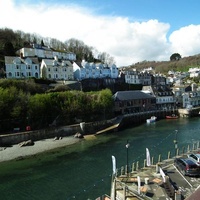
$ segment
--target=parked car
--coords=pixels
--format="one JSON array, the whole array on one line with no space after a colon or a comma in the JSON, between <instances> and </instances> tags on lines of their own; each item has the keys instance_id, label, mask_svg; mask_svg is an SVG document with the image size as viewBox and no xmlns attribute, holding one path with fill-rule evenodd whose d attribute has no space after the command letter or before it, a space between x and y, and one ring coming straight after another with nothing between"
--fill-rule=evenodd
<instances>
[{"instance_id":1,"label":"parked car","mask_svg":"<svg viewBox=\"0 0 200 200\"><path fill-rule=\"evenodd\" d=\"M189 153L188 158L192 160L199 166L200 166L200 154L190 154Z\"/></svg>"},{"instance_id":2,"label":"parked car","mask_svg":"<svg viewBox=\"0 0 200 200\"><path fill-rule=\"evenodd\" d=\"M177 158L174 160L174 164L181 173L185 176L187 175L188 176L199 176L200 174L200 167L197 165L196 165L194 161L188 158Z\"/></svg>"}]
</instances>

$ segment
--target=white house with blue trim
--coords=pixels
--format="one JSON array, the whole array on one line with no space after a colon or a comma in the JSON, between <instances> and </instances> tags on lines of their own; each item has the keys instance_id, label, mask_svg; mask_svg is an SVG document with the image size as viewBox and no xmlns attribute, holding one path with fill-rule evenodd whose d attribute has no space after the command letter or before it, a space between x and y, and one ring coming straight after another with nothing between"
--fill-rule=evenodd
<instances>
[{"instance_id":1,"label":"white house with blue trim","mask_svg":"<svg viewBox=\"0 0 200 200\"><path fill-rule=\"evenodd\" d=\"M77 63L75 62L73 63L74 77L75 80L80 80L92 78L92 79L103 78L118 78L119 74L119 71L115 64L109 65L101 63L94 63L92 62L90 63L83 60L81 63Z\"/></svg>"},{"instance_id":2,"label":"white house with blue trim","mask_svg":"<svg viewBox=\"0 0 200 200\"><path fill-rule=\"evenodd\" d=\"M40 74L40 64L37 58L25 58L10 56L5 56L5 60L6 76L8 79L15 78L19 79L24 78L28 78L32 77L39 78Z\"/></svg>"}]
</instances>

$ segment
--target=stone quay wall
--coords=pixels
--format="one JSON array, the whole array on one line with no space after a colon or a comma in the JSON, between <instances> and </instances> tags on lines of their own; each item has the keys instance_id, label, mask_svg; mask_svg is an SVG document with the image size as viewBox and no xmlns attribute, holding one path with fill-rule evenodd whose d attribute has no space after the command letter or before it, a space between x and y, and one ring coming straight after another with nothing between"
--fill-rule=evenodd
<instances>
[{"instance_id":1,"label":"stone quay wall","mask_svg":"<svg viewBox=\"0 0 200 200\"><path fill-rule=\"evenodd\" d=\"M36 141L49 138L62 137L73 135L74 135L78 132L84 135L85 134L94 134L95 132L105 128L113 124L113 120L105 120L103 121L93 122L87 123L81 122L83 123L68 126L56 127L50 127L45 129L30 131L13 133L11 134L0 135L0 146L6 146L11 145L18 144L24 141L33 140L31 141Z\"/></svg>"}]
</instances>

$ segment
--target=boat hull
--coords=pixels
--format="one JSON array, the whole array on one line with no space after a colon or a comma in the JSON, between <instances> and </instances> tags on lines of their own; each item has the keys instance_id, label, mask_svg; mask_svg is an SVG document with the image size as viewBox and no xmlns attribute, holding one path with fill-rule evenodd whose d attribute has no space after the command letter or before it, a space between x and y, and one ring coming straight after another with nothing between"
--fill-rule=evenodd
<instances>
[{"instance_id":1,"label":"boat hull","mask_svg":"<svg viewBox=\"0 0 200 200\"><path fill-rule=\"evenodd\" d=\"M178 119L178 116L166 116L166 119Z\"/></svg>"}]
</instances>

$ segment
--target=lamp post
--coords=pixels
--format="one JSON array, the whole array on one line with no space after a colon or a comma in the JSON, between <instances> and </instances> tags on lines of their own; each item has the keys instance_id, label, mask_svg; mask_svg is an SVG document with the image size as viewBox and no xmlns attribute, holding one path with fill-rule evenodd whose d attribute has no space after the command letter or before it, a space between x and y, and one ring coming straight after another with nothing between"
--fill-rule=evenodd
<instances>
[{"instance_id":1,"label":"lamp post","mask_svg":"<svg viewBox=\"0 0 200 200\"><path fill-rule=\"evenodd\" d=\"M128 139L127 141L126 147L127 151L126 150L127 158L127 175L129 173L129 169L128 156L128 149L130 145Z\"/></svg>"},{"instance_id":2,"label":"lamp post","mask_svg":"<svg viewBox=\"0 0 200 200\"><path fill-rule=\"evenodd\" d=\"M177 136L178 130L175 130L175 137L174 141L175 153L175 159L176 157L178 145Z\"/></svg>"}]
</instances>

